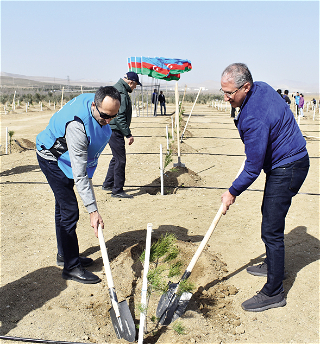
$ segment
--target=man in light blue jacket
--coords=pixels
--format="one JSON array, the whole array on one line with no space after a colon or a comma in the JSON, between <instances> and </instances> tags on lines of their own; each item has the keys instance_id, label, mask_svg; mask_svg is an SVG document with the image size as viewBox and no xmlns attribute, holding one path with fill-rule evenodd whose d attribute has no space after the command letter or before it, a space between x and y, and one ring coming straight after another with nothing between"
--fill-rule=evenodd
<instances>
[{"instance_id":1,"label":"man in light blue jacket","mask_svg":"<svg viewBox=\"0 0 320 344\"><path fill-rule=\"evenodd\" d=\"M46 129L39 133L36 140L37 156L40 167L46 177L55 197L55 221L58 252L57 257L57 264L65 266L61 276L65 279L70 279L83 283L100 283L100 278L83 268L92 264L92 258L79 257L79 249L76 228L79 217L78 203L74 190L74 184L90 216L90 223L98 237L98 225L104 226L103 221L98 211L91 180L98 163L98 158L111 137L111 130L108 123L117 115L121 101L120 94L113 86L100 87L95 94L83 94L71 100L62 108L52 116Z\"/></svg>"}]
</instances>

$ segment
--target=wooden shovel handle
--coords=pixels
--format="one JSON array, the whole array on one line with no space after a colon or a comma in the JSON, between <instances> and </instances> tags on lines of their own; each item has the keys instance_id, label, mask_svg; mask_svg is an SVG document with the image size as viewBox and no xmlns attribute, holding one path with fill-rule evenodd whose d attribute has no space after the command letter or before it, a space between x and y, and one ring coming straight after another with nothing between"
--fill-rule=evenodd
<instances>
[{"instance_id":1,"label":"wooden shovel handle","mask_svg":"<svg viewBox=\"0 0 320 344\"><path fill-rule=\"evenodd\" d=\"M223 203L222 203L217 213L208 230L205 236L202 240L196 252L186 270L190 276L190 274L199 257L210 238L214 230L220 219L223 212ZM245 164L245 159L242 164L239 170L235 179L239 176L243 169Z\"/></svg>"},{"instance_id":2,"label":"wooden shovel handle","mask_svg":"<svg viewBox=\"0 0 320 344\"><path fill-rule=\"evenodd\" d=\"M99 225L98 230L98 236L102 257L105 271L110 295L112 305L116 315L116 317L120 317L120 314L118 305L117 298L114 288L114 284L111 272L111 269L109 260L106 247L101 225Z\"/></svg>"},{"instance_id":3,"label":"wooden shovel handle","mask_svg":"<svg viewBox=\"0 0 320 344\"><path fill-rule=\"evenodd\" d=\"M103 234L102 230L101 225L99 225L98 230L98 237L101 251L103 262L107 280L108 286L110 288L114 288L113 277L112 279L111 269L108 257L107 251Z\"/></svg>"}]
</instances>

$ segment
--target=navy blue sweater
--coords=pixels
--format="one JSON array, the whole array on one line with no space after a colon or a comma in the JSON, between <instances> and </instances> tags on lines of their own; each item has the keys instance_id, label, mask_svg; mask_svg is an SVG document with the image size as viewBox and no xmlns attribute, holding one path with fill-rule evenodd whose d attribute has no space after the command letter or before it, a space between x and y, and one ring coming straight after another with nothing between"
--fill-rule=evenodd
<instances>
[{"instance_id":1,"label":"navy blue sweater","mask_svg":"<svg viewBox=\"0 0 320 344\"><path fill-rule=\"evenodd\" d=\"M229 190L232 195L238 196L252 184L259 175L262 169L267 173L275 168L300 159L307 154L306 146L306 142L295 119L293 114L288 105L271 86L263 82L254 82L243 103L235 122L245 147L246 160L244 169L237 179L233 183Z\"/></svg>"}]
</instances>

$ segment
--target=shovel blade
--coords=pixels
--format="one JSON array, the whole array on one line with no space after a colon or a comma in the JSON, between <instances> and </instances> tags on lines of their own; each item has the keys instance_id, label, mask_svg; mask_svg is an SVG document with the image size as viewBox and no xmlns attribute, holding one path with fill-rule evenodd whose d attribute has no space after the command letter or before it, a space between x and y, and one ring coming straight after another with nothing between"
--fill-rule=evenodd
<instances>
[{"instance_id":1,"label":"shovel blade","mask_svg":"<svg viewBox=\"0 0 320 344\"><path fill-rule=\"evenodd\" d=\"M162 295L159 301L156 312L156 317L160 320L167 311L169 306L172 302L174 299L176 295L175 293L178 285L178 283L170 283L169 281L168 290L168 291Z\"/></svg>"},{"instance_id":2,"label":"shovel blade","mask_svg":"<svg viewBox=\"0 0 320 344\"><path fill-rule=\"evenodd\" d=\"M122 338L128 341L129 342L134 342L135 340L136 334L136 330L135 326L134 321L130 312L130 310L126 300L119 302L118 305L119 309L120 317L117 317L113 307L109 310L112 323L116 334L118 339Z\"/></svg>"},{"instance_id":3,"label":"shovel blade","mask_svg":"<svg viewBox=\"0 0 320 344\"><path fill-rule=\"evenodd\" d=\"M185 311L192 296L192 293L188 292L183 292L180 296L176 295L172 298L171 302L167 308L167 309L160 318L159 323L162 325L169 325L169 324L177 319L184 314Z\"/></svg>"}]
</instances>

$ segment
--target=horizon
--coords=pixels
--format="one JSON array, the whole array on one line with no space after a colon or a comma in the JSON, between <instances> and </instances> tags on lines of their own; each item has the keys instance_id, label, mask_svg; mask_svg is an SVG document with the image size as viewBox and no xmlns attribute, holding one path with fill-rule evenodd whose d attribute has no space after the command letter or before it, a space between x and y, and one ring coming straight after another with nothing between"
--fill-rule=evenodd
<instances>
[{"instance_id":1,"label":"horizon","mask_svg":"<svg viewBox=\"0 0 320 344\"><path fill-rule=\"evenodd\" d=\"M10 85L3 85L2 78L7 78L22 79L41 83L46 84L61 84L65 86L69 85L72 86L85 86L98 87L104 85L111 85L116 84L117 80L107 82L102 80L82 80L84 79L76 80L50 77L38 76L30 76L11 73L1 71L1 87L6 87L14 88L14 84ZM203 82L189 83L189 85L183 83L179 79L178 85L181 90L187 86L187 92L193 92L197 91L201 86L203 92L215 92L219 91L220 87L220 81L207 80ZM289 93L294 93L299 92L310 95L320 95L320 92L315 90L306 90L301 87L297 87L279 86L270 85L275 89L279 89L279 88L283 91L288 88ZM174 82L168 83L170 82L161 81L160 84L161 88L164 89L174 90ZM149 82L144 82L144 84L149 86L154 84L155 79L144 76ZM23 86L16 84L18 88ZM142 76L143 75L139 75L140 81ZM157 78L156 82L160 81Z\"/></svg>"}]
</instances>

